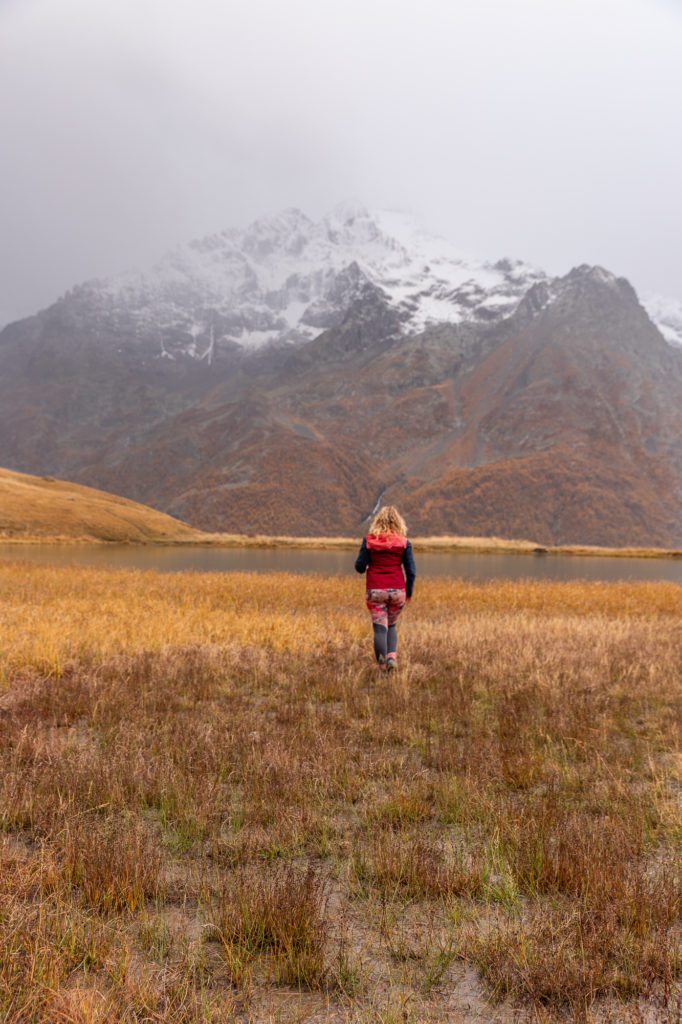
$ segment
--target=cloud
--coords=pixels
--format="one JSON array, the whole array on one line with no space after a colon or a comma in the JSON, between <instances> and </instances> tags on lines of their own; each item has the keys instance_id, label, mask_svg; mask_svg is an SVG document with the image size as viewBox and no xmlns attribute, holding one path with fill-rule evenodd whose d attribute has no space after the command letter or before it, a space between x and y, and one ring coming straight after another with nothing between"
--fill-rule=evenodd
<instances>
[{"instance_id":1,"label":"cloud","mask_svg":"<svg viewBox=\"0 0 682 1024\"><path fill-rule=\"evenodd\" d=\"M680 119L682 18L668 0L577 0L547 4L545 0L425 0L419 5L398 0L294 0L285 6L275 0L128 0L94 5L82 0L0 2L0 90L12 100L0 109L0 135L10 156L0 171L0 205L5 257L0 317L27 314L81 279L147 263L170 245L291 204L316 215L351 194L374 206L397 205L422 215L430 225L479 256L521 255L557 273L580 261L599 262L630 276L638 287L678 292L678 240L682 226L677 196L682 160L677 128Z\"/></svg>"}]
</instances>

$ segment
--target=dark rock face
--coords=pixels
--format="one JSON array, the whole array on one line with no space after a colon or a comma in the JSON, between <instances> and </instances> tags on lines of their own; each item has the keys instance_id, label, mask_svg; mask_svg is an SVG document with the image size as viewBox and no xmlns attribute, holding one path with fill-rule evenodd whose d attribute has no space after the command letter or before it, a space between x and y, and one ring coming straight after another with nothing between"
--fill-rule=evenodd
<instances>
[{"instance_id":1,"label":"dark rock face","mask_svg":"<svg viewBox=\"0 0 682 1024\"><path fill-rule=\"evenodd\" d=\"M126 495L208 529L308 534L358 533L380 494L406 511L411 531L528 537L542 543L586 543L682 546L682 351L665 343L628 283L599 268L578 267L562 279L533 284L510 318L487 325L481 322L434 326L418 336L405 334L400 314L357 268L337 277L334 310L347 303L343 318L305 345L269 347L252 353L225 345L209 359L165 355L152 336L141 338L126 319L94 321L82 294L0 333L0 463L8 468L63 477Z\"/></svg>"}]
</instances>

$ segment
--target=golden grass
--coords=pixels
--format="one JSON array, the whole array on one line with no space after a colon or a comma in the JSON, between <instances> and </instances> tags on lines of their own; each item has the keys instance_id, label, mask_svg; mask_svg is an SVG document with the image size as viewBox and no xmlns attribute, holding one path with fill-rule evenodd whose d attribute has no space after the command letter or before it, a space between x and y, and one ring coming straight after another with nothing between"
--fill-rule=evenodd
<instances>
[{"instance_id":1,"label":"golden grass","mask_svg":"<svg viewBox=\"0 0 682 1024\"><path fill-rule=\"evenodd\" d=\"M539 555L644 558L682 557L682 550L655 548L610 548L601 546L577 545L561 545L546 547L529 540L494 537L443 536L412 537L411 541L415 552ZM189 542L208 546L250 548L275 548L329 550L358 550L361 537L298 537L281 535L204 533L200 538Z\"/></svg>"},{"instance_id":2,"label":"golden grass","mask_svg":"<svg viewBox=\"0 0 682 1024\"><path fill-rule=\"evenodd\" d=\"M259 534L240 535L232 534L209 533L204 535L203 543L220 546L270 548L316 549L323 550L332 549L349 550L358 548L362 537L311 537L271 536ZM446 536L412 538L414 550L440 552L515 552L531 553L537 550L537 545L533 542L521 540L508 540L500 538L481 538Z\"/></svg>"},{"instance_id":3,"label":"golden grass","mask_svg":"<svg viewBox=\"0 0 682 1024\"><path fill-rule=\"evenodd\" d=\"M201 533L166 515L134 502L90 488L53 479L36 477L0 469L0 542L69 541L147 543L170 543L200 538Z\"/></svg>"},{"instance_id":4,"label":"golden grass","mask_svg":"<svg viewBox=\"0 0 682 1024\"><path fill-rule=\"evenodd\" d=\"M44 566L0 561L0 682L11 668L26 666L59 673L65 662L85 655L103 660L120 652L160 651L176 645L291 652L309 655L321 644L363 644L367 630L359 596L363 581L359 578L321 578L315 575L187 572L174 574L146 571ZM409 612L412 619L418 614L421 631L439 632L444 621L458 623L461 617L489 615L494 629L505 615L538 623L548 618L595 618L628 622L630 618L682 617L682 587L664 583L564 583L521 581L478 583L443 579L419 580L419 600Z\"/></svg>"},{"instance_id":5,"label":"golden grass","mask_svg":"<svg viewBox=\"0 0 682 1024\"><path fill-rule=\"evenodd\" d=\"M682 588L669 584L421 581L400 625L400 669L394 677L376 673L360 580L314 576L129 572L0 564L0 1020L100 1022L299 1021L497 1021L501 1019L670 1022L680 1020L682 893L679 852L682 835Z\"/></svg>"}]
</instances>

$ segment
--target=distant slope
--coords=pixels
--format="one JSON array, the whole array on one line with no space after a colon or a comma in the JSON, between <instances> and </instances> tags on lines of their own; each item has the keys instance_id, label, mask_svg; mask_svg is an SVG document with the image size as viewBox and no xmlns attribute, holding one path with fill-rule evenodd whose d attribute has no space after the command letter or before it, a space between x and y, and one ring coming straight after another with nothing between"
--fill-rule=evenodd
<instances>
[{"instance_id":1,"label":"distant slope","mask_svg":"<svg viewBox=\"0 0 682 1024\"><path fill-rule=\"evenodd\" d=\"M0 469L0 541L29 539L50 540L86 540L102 542L150 543L188 541L201 538L201 533L165 514L129 500L87 487L49 478L42 478Z\"/></svg>"}]
</instances>

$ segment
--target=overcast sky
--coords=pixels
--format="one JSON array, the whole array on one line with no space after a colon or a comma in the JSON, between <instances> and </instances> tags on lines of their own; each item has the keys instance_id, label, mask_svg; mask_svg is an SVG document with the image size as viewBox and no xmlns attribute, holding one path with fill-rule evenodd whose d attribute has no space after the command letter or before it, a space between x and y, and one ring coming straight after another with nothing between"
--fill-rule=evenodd
<instances>
[{"instance_id":1,"label":"overcast sky","mask_svg":"<svg viewBox=\"0 0 682 1024\"><path fill-rule=\"evenodd\" d=\"M345 198L358 198L371 208L396 207L415 213L432 229L479 258L520 257L558 275L581 262L598 263L629 278L640 293L656 291L682 299L680 244L682 237L682 2L676 0L230 0L0 0L0 233L0 323L34 312L80 281L150 264L172 245L294 205L316 218Z\"/></svg>"}]
</instances>

